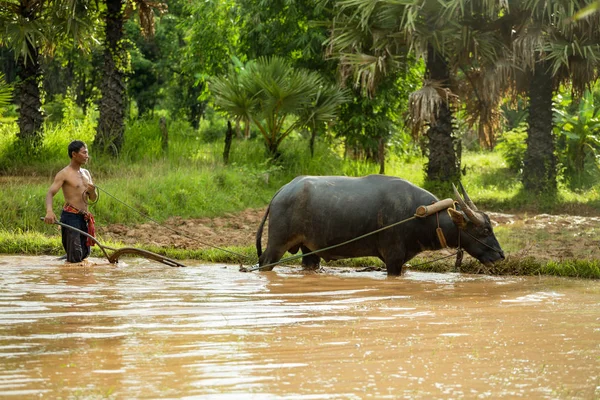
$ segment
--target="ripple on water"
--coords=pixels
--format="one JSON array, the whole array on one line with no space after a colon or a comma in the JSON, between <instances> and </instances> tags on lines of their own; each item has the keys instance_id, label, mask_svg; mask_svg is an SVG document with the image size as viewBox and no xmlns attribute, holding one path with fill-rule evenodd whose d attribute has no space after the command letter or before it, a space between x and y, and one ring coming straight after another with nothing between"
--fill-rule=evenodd
<instances>
[{"instance_id":1,"label":"ripple on water","mask_svg":"<svg viewBox=\"0 0 600 400\"><path fill-rule=\"evenodd\" d=\"M503 303L515 303L522 304L535 303L550 302L554 302L565 296L564 294L556 292L537 292L517 297L513 299L504 299L500 301Z\"/></svg>"},{"instance_id":2,"label":"ripple on water","mask_svg":"<svg viewBox=\"0 0 600 400\"><path fill-rule=\"evenodd\" d=\"M479 397L595 398L600 374L598 338L600 307L600 283L591 282L452 274L433 274L409 270L404 277L387 278L383 272L344 273L328 268L323 274L305 273L294 267L284 267L268 273L240 273L237 266L193 266L177 269L129 258L126 267L66 268L40 264L40 258L9 260L0 279L0 392L18 398L106 398L130 398L275 399L448 398Z\"/></svg>"}]
</instances>

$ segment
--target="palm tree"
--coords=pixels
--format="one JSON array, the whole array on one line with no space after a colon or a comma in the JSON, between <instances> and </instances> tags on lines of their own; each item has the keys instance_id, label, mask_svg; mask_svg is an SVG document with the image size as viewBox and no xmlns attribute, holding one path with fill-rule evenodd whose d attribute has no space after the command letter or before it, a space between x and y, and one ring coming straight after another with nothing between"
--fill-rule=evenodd
<instances>
[{"instance_id":1,"label":"palm tree","mask_svg":"<svg viewBox=\"0 0 600 400\"><path fill-rule=\"evenodd\" d=\"M513 47L516 60L525 71L528 84L524 84L520 80L516 81L518 88L527 93L529 98L529 106L527 148L524 160L523 181L525 190L537 193L547 192L552 193L557 190L557 167L553 129L552 97L555 91L561 84L568 83L571 87L575 97L581 96L590 83L598 79L600 60L600 13L593 13L584 18L573 18L579 9L595 3L590 1L540 2L533 0L527 0L511 7L512 15L526 16L522 23L513 25L516 32Z\"/></svg>"},{"instance_id":2,"label":"palm tree","mask_svg":"<svg viewBox=\"0 0 600 400\"><path fill-rule=\"evenodd\" d=\"M123 41L123 30L124 20L122 0L105 0L106 8L104 20L105 27L104 54L104 62L102 74L102 80L100 88L101 96L99 104L99 118L96 134L93 145L96 150L102 153L107 153L117 156L122 146L124 134L125 92L125 77L127 66L127 55Z\"/></svg>"},{"instance_id":3,"label":"palm tree","mask_svg":"<svg viewBox=\"0 0 600 400\"><path fill-rule=\"evenodd\" d=\"M0 3L0 25L4 26L3 42L11 47L17 59L19 82L17 89L17 101L19 108L19 116L18 120L19 128L18 138L30 148L37 148L43 139L42 127L43 121L40 92L40 84L41 76L39 55L46 39L43 22L49 16L46 12L49 2L42 0L21 0L17 1L7 1Z\"/></svg>"},{"instance_id":4,"label":"palm tree","mask_svg":"<svg viewBox=\"0 0 600 400\"><path fill-rule=\"evenodd\" d=\"M387 0L375 2L367 0L343 0L338 2L339 12L333 25L331 42L343 64L352 67L357 82L374 89L381 79L379 75L385 74L394 68L402 68L412 52L425 60L426 68L423 88L411 95L411 121L415 135L427 127L428 148L427 181L450 181L456 179L460 172L460 143L453 131L455 101L459 87L456 83L457 71L463 72L471 86L480 85L486 78L488 69L494 71L503 55L500 39L492 32L500 15L499 6L493 1L475 2L456 0L443 3L433 0L418 0L402 2ZM472 121L487 126L494 123L494 115L484 110L484 106L491 107L498 101L501 85L492 91L482 90L477 99L481 105L473 111L483 110L473 116ZM482 137L487 137L492 129L482 129Z\"/></svg>"},{"instance_id":5,"label":"palm tree","mask_svg":"<svg viewBox=\"0 0 600 400\"><path fill-rule=\"evenodd\" d=\"M297 128L309 126L316 127L319 123L332 120L339 105L346 100L345 92L328 83L315 72L293 68L290 62L280 57L261 57L248 63L240 70L231 69L227 76L210 79L209 87L215 96L214 100L215 106L237 120L251 121L262 134L269 156L276 160L280 155L278 145Z\"/></svg>"},{"instance_id":6,"label":"palm tree","mask_svg":"<svg viewBox=\"0 0 600 400\"><path fill-rule=\"evenodd\" d=\"M99 152L115 156L119 154L123 144L124 136L124 124L126 97L126 85L125 80L128 67L128 59L123 38L123 28L126 14L131 14L131 3L127 3L130 11L124 12L124 0L105 0L106 7L104 19L105 28L104 53L104 60L99 107L100 112L96 134L93 145ZM162 12L166 10L166 3L152 2L145 0L135 0L138 13L143 33L148 36L154 35L154 8Z\"/></svg>"},{"instance_id":7,"label":"palm tree","mask_svg":"<svg viewBox=\"0 0 600 400\"><path fill-rule=\"evenodd\" d=\"M4 44L11 48L17 60L19 81L17 85L17 102L19 106L19 131L18 136L22 143L32 149L39 147L43 138L43 115L40 88L42 73L40 65L40 58L43 53L50 54L52 49L62 44L68 36L72 36L73 42L80 47L85 31L86 19L92 16L86 11L86 1L15 0L0 1L0 25L5 29L0 35L0 44Z\"/></svg>"}]
</instances>

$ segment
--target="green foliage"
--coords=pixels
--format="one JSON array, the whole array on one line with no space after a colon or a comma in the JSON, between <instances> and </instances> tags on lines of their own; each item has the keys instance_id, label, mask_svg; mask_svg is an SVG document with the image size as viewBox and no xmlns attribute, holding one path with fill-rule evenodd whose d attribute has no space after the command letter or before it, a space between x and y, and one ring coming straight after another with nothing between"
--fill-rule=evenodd
<instances>
[{"instance_id":1,"label":"green foliage","mask_svg":"<svg viewBox=\"0 0 600 400\"><path fill-rule=\"evenodd\" d=\"M577 104L573 104L573 100L569 96L561 94L557 95L554 113L555 132L558 138L558 150L559 160L564 168L565 181L572 187L580 187L600 180L600 101L594 97L593 93L588 90Z\"/></svg>"},{"instance_id":2,"label":"green foliage","mask_svg":"<svg viewBox=\"0 0 600 400\"><path fill-rule=\"evenodd\" d=\"M7 84L6 82L4 73L0 72L0 117L2 117L4 110L10 103L12 99L12 92L13 90L12 85Z\"/></svg>"},{"instance_id":3,"label":"green foliage","mask_svg":"<svg viewBox=\"0 0 600 400\"><path fill-rule=\"evenodd\" d=\"M357 89L353 91L353 95L350 101L342 105L340 116L333 128L338 138L345 138L346 149L352 158L363 160L378 161L378 148L381 139L385 143L388 153L405 154L414 151L409 133L405 130L403 118L408 111L408 96L410 92L416 90L420 83L420 74L423 68L423 63L414 62L411 66L405 70L391 73L379 83L375 96L370 96L366 91Z\"/></svg>"},{"instance_id":4,"label":"green foliage","mask_svg":"<svg viewBox=\"0 0 600 400\"><path fill-rule=\"evenodd\" d=\"M521 173L523 166L523 162L525 154L527 148L526 144L527 134L527 123L522 122L515 128L509 131L503 133L495 149L502 154L510 170L516 173Z\"/></svg>"},{"instance_id":5,"label":"green foliage","mask_svg":"<svg viewBox=\"0 0 600 400\"><path fill-rule=\"evenodd\" d=\"M101 201L91 209L97 214L99 224L144 222L144 218L112 197L112 195L154 219L161 220L176 215L187 217L213 216L266 204L277 188L299 174L335 174L342 169L343 160L322 143L317 146L315 156L311 158L305 141L298 139L290 140L281 147L282 155L278 164L268 163L263 144L256 140L234 140L230 157L231 166L221 165L223 143L205 143L187 123L175 120L168 125L172 133L167 153L163 153L159 136L157 118L147 118L127 127L123 152L117 160L92 153L88 167L101 190ZM84 122L70 121L48 128L41 154L32 156L19 146L16 136L14 123L12 132L5 131L5 126L0 127L0 170L2 174L17 176L2 182L3 196L0 196L0 228L8 229L52 231L39 222L46 192L55 174L69 162L66 150L69 142L77 138L90 143L94 136L93 119L87 118ZM61 194L55 197L55 210L61 206Z\"/></svg>"},{"instance_id":6,"label":"green foliage","mask_svg":"<svg viewBox=\"0 0 600 400\"><path fill-rule=\"evenodd\" d=\"M126 126L125 135L125 139L120 156L132 162L143 160L148 162L162 157L162 134L160 130L159 117L145 118L136 120Z\"/></svg>"},{"instance_id":7,"label":"green foliage","mask_svg":"<svg viewBox=\"0 0 600 400\"><path fill-rule=\"evenodd\" d=\"M560 276L593 279L600 279L600 261L596 260L567 260L563 261L552 261L543 266L540 271L542 274Z\"/></svg>"},{"instance_id":8,"label":"green foliage","mask_svg":"<svg viewBox=\"0 0 600 400\"><path fill-rule=\"evenodd\" d=\"M339 105L346 100L345 92L329 84L317 73L303 69L293 68L290 62L280 57L263 58L248 62L242 69L231 68L226 77L212 79L210 83L211 90L215 96L214 102L217 108L230 115L232 119L252 122L261 132L270 155L275 159L279 156L278 148L282 141L292 133L296 128L332 120Z\"/></svg>"},{"instance_id":9,"label":"green foliage","mask_svg":"<svg viewBox=\"0 0 600 400\"><path fill-rule=\"evenodd\" d=\"M527 105L527 101L520 97L515 101L505 101L500 107L504 118L506 130L512 130L517 128L521 125L527 123L528 112Z\"/></svg>"},{"instance_id":10,"label":"green foliage","mask_svg":"<svg viewBox=\"0 0 600 400\"><path fill-rule=\"evenodd\" d=\"M67 156L67 146L73 140L82 140L89 145L93 140L95 134L96 112L91 112L82 119L73 117L82 111L71 102L66 100L64 110L64 121L59 124L48 124L43 128L46 133L40 151L32 153L29 148L17 139L18 126L15 122L7 124L0 124L0 174L15 175L27 175L31 174L40 175L53 174L66 165L64 157Z\"/></svg>"}]
</instances>

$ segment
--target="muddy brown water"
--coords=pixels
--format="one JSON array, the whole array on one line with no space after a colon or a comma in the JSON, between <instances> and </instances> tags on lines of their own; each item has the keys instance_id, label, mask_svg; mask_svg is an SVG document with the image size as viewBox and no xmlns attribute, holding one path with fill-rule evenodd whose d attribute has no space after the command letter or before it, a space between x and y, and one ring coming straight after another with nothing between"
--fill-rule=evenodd
<instances>
[{"instance_id":1,"label":"muddy brown water","mask_svg":"<svg viewBox=\"0 0 600 400\"><path fill-rule=\"evenodd\" d=\"M49 257L1 256L0 261L0 398L124 399L161 398L234 399L366 399L492 398L589 399L600 398L600 282L546 277L499 277L409 272L403 277L387 278L383 272L352 272L342 269L326 269L320 273L304 273L298 269L282 267L267 273L240 273L234 265L192 265L187 268L171 268L146 260L128 259L118 267L102 264L91 267L65 266Z\"/></svg>"}]
</instances>

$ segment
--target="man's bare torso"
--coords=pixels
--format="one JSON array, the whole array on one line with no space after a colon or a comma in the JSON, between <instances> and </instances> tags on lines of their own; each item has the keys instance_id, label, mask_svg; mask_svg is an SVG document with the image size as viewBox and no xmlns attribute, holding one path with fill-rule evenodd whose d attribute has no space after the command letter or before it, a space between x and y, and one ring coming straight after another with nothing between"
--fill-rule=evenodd
<instances>
[{"instance_id":1,"label":"man's bare torso","mask_svg":"<svg viewBox=\"0 0 600 400\"><path fill-rule=\"evenodd\" d=\"M78 171L69 165L59 172L63 175L64 179L62 188L65 201L81 211L88 211L87 203L89 195L86 192L88 185L93 183L91 176L88 170L81 168Z\"/></svg>"}]
</instances>

